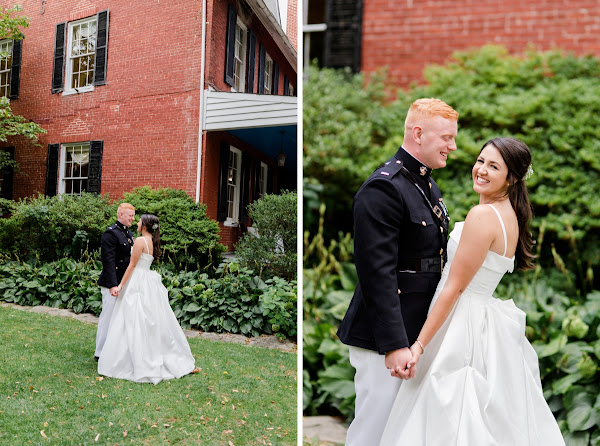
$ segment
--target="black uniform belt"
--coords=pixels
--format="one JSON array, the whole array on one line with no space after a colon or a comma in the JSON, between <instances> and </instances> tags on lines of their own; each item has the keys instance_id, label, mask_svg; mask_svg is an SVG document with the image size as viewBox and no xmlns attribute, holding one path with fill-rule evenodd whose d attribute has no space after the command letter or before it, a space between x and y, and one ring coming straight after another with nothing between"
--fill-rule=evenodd
<instances>
[{"instance_id":1,"label":"black uniform belt","mask_svg":"<svg viewBox=\"0 0 600 446\"><path fill-rule=\"evenodd\" d=\"M441 273L445 261L444 257L440 255L436 257L430 258L412 258L400 259L398 262L398 270L401 271L428 272L434 272Z\"/></svg>"}]
</instances>

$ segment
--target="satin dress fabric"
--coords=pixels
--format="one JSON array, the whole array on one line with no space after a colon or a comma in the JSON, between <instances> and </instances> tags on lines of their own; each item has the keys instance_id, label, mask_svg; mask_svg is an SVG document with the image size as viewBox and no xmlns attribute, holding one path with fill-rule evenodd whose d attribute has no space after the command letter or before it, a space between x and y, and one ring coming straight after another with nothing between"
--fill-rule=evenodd
<instances>
[{"instance_id":1,"label":"satin dress fabric","mask_svg":"<svg viewBox=\"0 0 600 446\"><path fill-rule=\"evenodd\" d=\"M427 346L417 366L417 377L403 383L398 393L381 440L380 446L425 445L429 446L470 445L486 446L565 445L557 423L543 395L537 355L525 336L526 316L511 300L500 300L492 296L504 273L513 271L515 260L489 250L481 267L459 299L445 322ZM430 307L430 311L444 286L461 236L464 222L458 222L451 234L448 246L448 261Z\"/></svg>"},{"instance_id":2,"label":"satin dress fabric","mask_svg":"<svg viewBox=\"0 0 600 446\"><path fill-rule=\"evenodd\" d=\"M130 278L121 291L114 308L105 344L98 362L98 373L105 376L143 383L148 382L156 384L163 380L179 378L192 372L196 365L187 340L169 304L167 289L163 286L160 275L149 269L154 257L143 252Z\"/></svg>"}]
</instances>

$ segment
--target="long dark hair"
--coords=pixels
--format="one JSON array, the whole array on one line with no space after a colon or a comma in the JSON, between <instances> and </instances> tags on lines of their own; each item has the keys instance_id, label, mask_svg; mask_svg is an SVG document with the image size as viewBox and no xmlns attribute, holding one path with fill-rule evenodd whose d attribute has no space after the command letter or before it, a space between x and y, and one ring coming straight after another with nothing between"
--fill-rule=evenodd
<instances>
[{"instance_id":1,"label":"long dark hair","mask_svg":"<svg viewBox=\"0 0 600 446\"><path fill-rule=\"evenodd\" d=\"M142 224L151 235L153 244L153 255L156 259L161 255L160 244L160 234L159 221L158 217L152 214L143 214L140 218Z\"/></svg>"},{"instance_id":2,"label":"long dark hair","mask_svg":"<svg viewBox=\"0 0 600 446\"><path fill-rule=\"evenodd\" d=\"M508 168L509 172L507 178L509 185L507 192L509 199L517 217L519 230L519 236L515 255L518 269L527 270L534 268L533 260L535 257L532 252L534 242L529 227L532 216L532 211L524 178L527 173L532 159L530 150L526 144L517 139L504 137L505 138L495 138L490 140L484 144L481 150L490 144L497 148Z\"/></svg>"}]
</instances>

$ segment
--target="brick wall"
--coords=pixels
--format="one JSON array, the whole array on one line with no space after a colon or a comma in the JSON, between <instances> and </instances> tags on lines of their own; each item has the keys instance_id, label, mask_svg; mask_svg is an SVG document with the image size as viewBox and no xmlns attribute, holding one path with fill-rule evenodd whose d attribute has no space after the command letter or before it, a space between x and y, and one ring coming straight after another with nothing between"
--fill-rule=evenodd
<instances>
[{"instance_id":1,"label":"brick wall","mask_svg":"<svg viewBox=\"0 0 600 446\"><path fill-rule=\"evenodd\" d=\"M422 80L422 71L425 66L432 63L443 64L453 51L482 46L487 43L502 44L512 53L521 53L532 43L540 50L559 48L581 54L590 54L600 55L600 3L595 0L546 0L538 2L507 0L405 0L392 2L388 0L365 0L363 12L362 65L363 71L372 71L387 65L393 84L407 87L412 81Z\"/></svg>"},{"instance_id":2,"label":"brick wall","mask_svg":"<svg viewBox=\"0 0 600 446\"><path fill-rule=\"evenodd\" d=\"M8 141L16 146L16 160L27 176L15 176L15 199L44 191L45 181L46 152L48 144L96 140L104 140L102 167L102 194L110 193L113 198L119 198L123 192L142 185L182 188L193 197L195 192L199 107L201 39L201 0L171 0L168 7L153 0L126 2L115 0L54 0L44 4L44 15L38 2L25 2L23 12L30 20L23 43L20 98L10 101L14 112L38 123L49 132L41 138L43 148L37 148L19 141ZM51 94L54 39L56 24L92 15L104 9L110 9L106 85L96 86L93 92L69 95ZM13 3L2 0L0 5L6 6Z\"/></svg>"},{"instance_id":3,"label":"brick wall","mask_svg":"<svg viewBox=\"0 0 600 446\"><path fill-rule=\"evenodd\" d=\"M296 50L298 49L297 43L298 35L297 37L298 21L298 0L288 0L287 18L286 33L290 41Z\"/></svg>"},{"instance_id":4,"label":"brick wall","mask_svg":"<svg viewBox=\"0 0 600 446\"><path fill-rule=\"evenodd\" d=\"M278 94L283 94L284 76L287 75L292 85L297 89L296 75L293 69L275 43L261 22L252 12L245 2L237 0L231 2L221 1L212 2L207 14L212 27L207 35L207 70L204 81L218 91L231 91L231 87L224 81L225 59L225 46L227 31L227 10L230 3L234 6L239 17L249 30L253 31L257 39L255 66L254 87L253 91L257 91L258 80L259 42L264 45L268 54L279 66L279 77Z\"/></svg>"}]
</instances>

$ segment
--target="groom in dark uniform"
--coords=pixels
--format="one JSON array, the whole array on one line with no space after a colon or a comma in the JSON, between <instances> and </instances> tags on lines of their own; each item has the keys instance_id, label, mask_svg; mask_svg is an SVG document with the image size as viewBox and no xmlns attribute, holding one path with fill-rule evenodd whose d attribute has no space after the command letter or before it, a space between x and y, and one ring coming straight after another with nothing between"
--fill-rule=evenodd
<instances>
[{"instance_id":1,"label":"groom in dark uniform","mask_svg":"<svg viewBox=\"0 0 600 446\"><path fill-rule=\"evenodd\" d=\"M103 268L97 284L101 287L102 299L102 310L99 317L96 340L95 359L98 360L102 351L107 335L110 321L118 293L118 286L130 262L131 250L133 246L133 235L129 229L135 217L135 209L130 203L123 203L118 206L117 221L104 232L101 239L101 259Z\"/></svg>"},{"instance_id":2,"label":"groom in dark uniform","mask_svg":"<svg viewBox=\"0 0 600 446\"><path fill-rule=\"evenodd\" d=\"M412 104L407 114L403 144L394 157L383 164L370 176L355 195L353 209L354 216L355 262L359 280L352 300L338 331L339 340L350 346L350 362L356 370L355 379L356 398L355 417L348 430L346 446L361 446L378 445L401 381L414 375L414 371L406 367L412 356L409 348L415 341L425 321L430 303L440 278L446 253L448 226L448 214L437 185L430 176L432 169L445 167L448 154L456 149L456 140L458 113L445 103L437 99L419 99Z\"/></svg>"}]
</instances>

